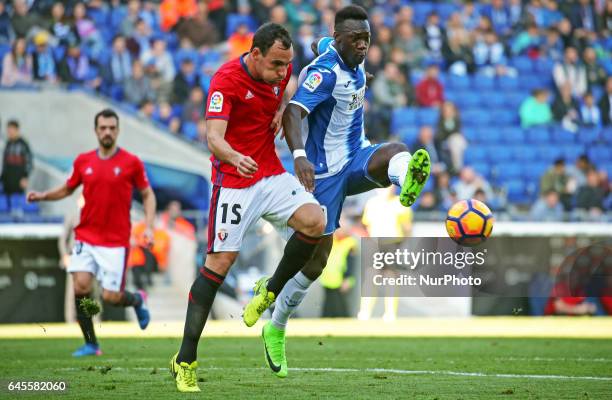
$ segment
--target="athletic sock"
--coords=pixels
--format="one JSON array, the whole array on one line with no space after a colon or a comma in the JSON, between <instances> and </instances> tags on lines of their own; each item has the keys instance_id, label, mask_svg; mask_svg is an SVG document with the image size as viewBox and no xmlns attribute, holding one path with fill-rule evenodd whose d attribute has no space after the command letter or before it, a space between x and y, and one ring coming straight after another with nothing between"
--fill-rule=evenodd
<instances>
[{"instance_id":1,"label":"athletic sock","mask_svg":"<svg viewBox=\"0 0 612 400\"><path fill-rule=\"evenodd\" d=\"M223 282L224 277L205 267L202 267L189 292L189 298L183 336L181 347L177 359L177 363L184 362L190 364L197 359L197 351L198 343L218 289Z\"/></svg>"},{"instance_id":2,"label":"athletic sock","mask_svg":"<svg viewBox=\"0 0 612 400\"><path fill-rule=\"evenodd\" d=\"M142 305L143 299L140 293L134 293L127 291L123 291L121 299L119 303L117 303L117 306L128 307L139 307Z\"/></svg>"},{"instance_id":3,"label":"athletic sock","mask_svg":"<svg viewBox=\"0 0 612 400\"><path fill-rule=\"evenodd\" d=\"M288 241L285 247L283 256L273 275L268 282L267 286L267 290L273 292L277 298L285 285L296 273L300 271L303 267L310 259L316 247L320 241L320 238L311 237L296 231Z\"/></svg>"},{"instance_id":4,"label":"athletic sock","mask_svg":"<svg viewBox=\"0 0 612 400\"><path fill-rule=\"evenodd\" d=\"M81 306L81 301L86 298L90 298L88 294L83 296L75 296L76 315L78 323L80 327L84 337L86 343L95 345L97 346L98 344L93 325L92 317L87 315L85 311Z\"/></svg>"},{"instance_id":5,"label":"athletic sock","mask_svg":"<svg viewBox=\"0 0 612 400\"><path fill-rule=\"evenodd\" d=\"M405 151L396 154L390 159L388 167L388 176L391 183L400 187L402 187L404 183L407 171L412 157L409 152Z\"/></svg>"},{"instance_id":6,"label":"athletic sock","mask_svg":"<svg viewBox=\"0 0 612 400\"><path fill-rule=\"evenodd\" d=\"M308 289L313 282L300 271L292 278L288 281L280 293L276 301L271 321L274 327L281 330L285 330L289 318L302 301L306 294Z\"/></svg>"}]
</instances>

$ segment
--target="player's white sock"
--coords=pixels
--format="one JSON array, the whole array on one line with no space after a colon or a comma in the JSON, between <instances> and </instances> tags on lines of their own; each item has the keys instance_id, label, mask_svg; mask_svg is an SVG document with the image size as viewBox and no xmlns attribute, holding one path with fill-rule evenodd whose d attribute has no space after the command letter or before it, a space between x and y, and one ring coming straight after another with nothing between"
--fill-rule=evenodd
<instances>
[{"instance_id":1,"label":"player's white sock","mask_svg":"<svg viewBox=\"0 0 612 400\"><path fill-rule=\"evenodd\" d=\"M305 296L309 287L313 282L300 271L291 279L284 286L275 302L275 306L271 321L274 327L278 329L285 330L288 319L299 305Z\"/></svg>"},{"instance_id":2,"label":"player's white sock","mask_svg":"<svg viewBox=\"0 0 612 400\"><path fill-rule=\"evenodd\" d=\"M402 187L412 156L409 152L405 151L406 152L400 152L393 156L389 162L388 171L388 176L392 184Z\"/></svg>"}]
</instances>

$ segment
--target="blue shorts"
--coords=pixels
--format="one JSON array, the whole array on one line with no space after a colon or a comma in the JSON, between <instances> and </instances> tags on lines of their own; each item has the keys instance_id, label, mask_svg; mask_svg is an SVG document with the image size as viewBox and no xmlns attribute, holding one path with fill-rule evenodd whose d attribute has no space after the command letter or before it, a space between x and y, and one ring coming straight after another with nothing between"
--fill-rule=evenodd
<instances>
[{"instance_id":1,"label":"blue shorts","mask_svg":"<svg viewBox=\"0 0 612 400\"><path fill-rule=\"evenodd\" d=\"M378 183L369 175L367 170L370 158L380 146L380 144L376 144L358 150L354 156L344 167L340 172L332 176L315 180L315 185L314 196L325 209L327 220L325 235L332 234L339 226L340 217L344 201L346 197L382 187L382 185Z\"/></svg>"}]
</instances>

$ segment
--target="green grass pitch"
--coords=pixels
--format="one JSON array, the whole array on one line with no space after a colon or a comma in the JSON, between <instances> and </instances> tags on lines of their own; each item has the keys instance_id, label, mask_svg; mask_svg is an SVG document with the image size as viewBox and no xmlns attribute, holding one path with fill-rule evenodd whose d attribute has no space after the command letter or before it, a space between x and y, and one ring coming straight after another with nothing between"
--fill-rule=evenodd
<instances>
[{"instance_id":1,"label":"green grass pitch","mask_svg":"<svg viewBox=\"0 0 612 400\"><path fill-rule=\"evenodd\" d=\"M179 345L179 339L101 339L104 356L95 358L75 359L69 355L81 342L77 339L0 339L0 354L4 362L0 364L0 399L8 395L12 398L111 399L177 399L181 398L244 399L441 399L612 399L612 340L598 339L421 338L300 337L288 339L289 378L278 379L265 367L261 342L256 338L203 338L200 343L199 353L201 394L178 394L168 371L168 361ZM50 381L67 381L68 391L62 394L9 394L6 387L9 381Z\"/></svg>"}]
</instances>

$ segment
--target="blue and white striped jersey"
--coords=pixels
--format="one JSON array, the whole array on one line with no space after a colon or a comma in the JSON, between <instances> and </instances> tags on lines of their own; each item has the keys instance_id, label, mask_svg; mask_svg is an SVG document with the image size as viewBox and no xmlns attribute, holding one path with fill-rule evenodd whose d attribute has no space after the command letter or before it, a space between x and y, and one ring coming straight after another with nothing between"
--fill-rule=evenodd
<instances>
[{"instance_id":1,"label":"blue and white striped jersey","mask_svg":"<svg viewBox=\"0 0 612 400\"><path fill-rule=\"evenodd\" d=\"M322 38L318 44L320 55L301 72L297 91L290 103L298 105L310 114L303 120L302 133L308 160L314 164L316 178L323 178L335 175L343 168L359 149L371 145L364 135L364 99L366 87L364 63L353 69L345 65L330 38Z\"/></svg>"}]
</instances>

